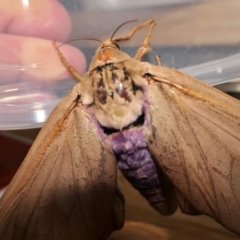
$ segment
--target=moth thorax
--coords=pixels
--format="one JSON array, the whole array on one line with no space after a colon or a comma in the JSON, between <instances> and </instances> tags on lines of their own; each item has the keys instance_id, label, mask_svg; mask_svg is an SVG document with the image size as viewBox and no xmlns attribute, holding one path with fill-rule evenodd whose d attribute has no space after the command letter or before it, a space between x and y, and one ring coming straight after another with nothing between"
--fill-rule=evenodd
<instances>
[{"instance_id":1,"label":"moth thorax","mask_svg":"<svg viewBox=\"0 0 240 240\"><path fill-rule=\"evenodd\" d=\"M141 87L137 86L130 74L126 69L122 63L110 63L103 66L96 68L94 76L94 92L95 90L94 99L94 104L93 108L97 119L102 126L108 128L121 129L131 124L142 114L143 104L143 91Z\"/></svg>"}]
</instances>

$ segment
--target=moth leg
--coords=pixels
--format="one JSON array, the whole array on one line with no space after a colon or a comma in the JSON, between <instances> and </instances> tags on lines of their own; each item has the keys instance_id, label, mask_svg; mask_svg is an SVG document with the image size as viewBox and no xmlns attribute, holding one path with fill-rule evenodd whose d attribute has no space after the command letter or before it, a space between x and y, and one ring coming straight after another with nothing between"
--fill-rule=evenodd
<instances>
[{"instance_id":1,"label":"moth leg","mask_svg":"<svg viewBox=\"0 0 240 240\"><path fill-rule=\"evenodd\" d=\"M82 77L74 67L68 63L68 62L64 56L59 49L59 48L56 43L57 42L53 41L53 44L61 60L64 65L68 70L73 77L79 81L83 80L82 79Z\"/></svg>"},{"instance_id":2,"label":"moth leg","mask_svg":"<svg viewBox=\"0 0 240 240\"><path fill-rule=\"evenodd\" d=\"M156 55L155 57L157 64L157 66L162 66L161 60L159 55Z\"/></svg>"},{"instance_id":3,"label":"moth leg","mask_svg":"<svg viewBox=\"0 0 240 240\"><path fill-rule=\"evenodd\" d=\"M149 20L138 25L133 28L128 34L128 35L121 37L113 39L112 41L118 42L120 41L129 40L134 34L137 30L144 27L148 25L150 25L150 28L140 48L138 49L136 54L134 58L138 60L140 60L145 54L151 50L151 48L149 45L151 36L153 29L153 28L156 24L154 20L153 19L149 19Z\"/></svg>"},{"instance_id":4,"label":"moth leg","mask_svg":"<svg viewBox=\"0 0 240 240\"><path fill-rule=\"evenodd\" d=\"M150 51L151 51L150 42L151 37L153 29L153 27L157 24L154 21L154 20L148 24L151 24L148 32L144 39L143 43L142 44L138 49L134 58L138 60L142 60L141 59L144 55Z\"/></svg>"}]
</instances>

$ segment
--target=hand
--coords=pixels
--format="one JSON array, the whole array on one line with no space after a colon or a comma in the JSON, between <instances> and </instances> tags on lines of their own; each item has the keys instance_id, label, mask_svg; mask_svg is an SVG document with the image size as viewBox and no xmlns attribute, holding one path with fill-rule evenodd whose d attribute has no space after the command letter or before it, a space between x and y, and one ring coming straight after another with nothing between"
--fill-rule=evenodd
<instances>
[{"instance_id":1,"label":"hand","mask_svg":"<svg viewBox=\"0 0 240 240\"><path fill-rule=\"evenodd\" d=\"M0 0L0 78L1 84L8 84L9 82L18 81L22 79L27 80L44 80L46 81L60 79L68 77L66 69L61 62L52 44L53 40L64 42L69 38L71 31L71 21L67 12L61 4L56 0L27 0L23 1L15 0ZM61 51L69 62L82 74L86 67L86 61L81 51L67 45L61 46Z\"/></svg>"}]
</instances>

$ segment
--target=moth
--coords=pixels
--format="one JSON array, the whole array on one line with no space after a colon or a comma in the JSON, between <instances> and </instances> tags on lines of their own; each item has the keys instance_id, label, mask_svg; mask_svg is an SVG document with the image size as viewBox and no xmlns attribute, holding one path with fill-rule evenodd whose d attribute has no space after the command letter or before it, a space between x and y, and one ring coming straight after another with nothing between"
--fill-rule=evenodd
<instances>
[{"instance_id":1,"label":"moth","mask_svg":"<svg viewBox=\"0 0 240 240\"><path fill-rule=\"evenodd\" d=\"M116 229L121 228L124 222L124 200L117 183L117 165L125 176L141 193L157 211L165 215L173 213L178 205L183 212L190 215L205 214L213 218L226 228L240 235L240 134L240 105L238 101L215 89L179 71L161 66L158 57L156 65L141 61L142 57L151 50L150 41L155 21L151 19L134 27L127 36L111 38L102 42L91 62L88 72L83 77L69 64L55 44L59 56L72 75L79 81L68 95L57 105L42 129L17 173L0 201L0 239L8 240L51 239L65 240L80 239L105 239ZM119 50L118 42L129 40L136 31L146 26L150 27L134 58Z\"/></svg>"}]
</instances>

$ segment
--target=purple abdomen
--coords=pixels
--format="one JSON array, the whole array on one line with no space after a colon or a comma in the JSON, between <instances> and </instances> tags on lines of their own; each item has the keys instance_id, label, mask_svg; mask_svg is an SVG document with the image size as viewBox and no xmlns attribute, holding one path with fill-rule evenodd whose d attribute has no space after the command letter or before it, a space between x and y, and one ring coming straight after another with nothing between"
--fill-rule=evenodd
<instances>
[{"instance_id":1,"label":"purple abdomen","mask_svg":"<svg viewBox=\"0 0 240 240\"><path fill-rule=\"evenodd\" d=\"M172 192L172 188L166 180L166 178L162 171L156 167L156 165L148 149L141 129L133 128L116 133L112 135L112 146L117 158L118 166L121 170L124 175L135 188L149 201L151 205L155 206L157 203L166 201L169 197Z\"/></svg>"}]
</instances>

